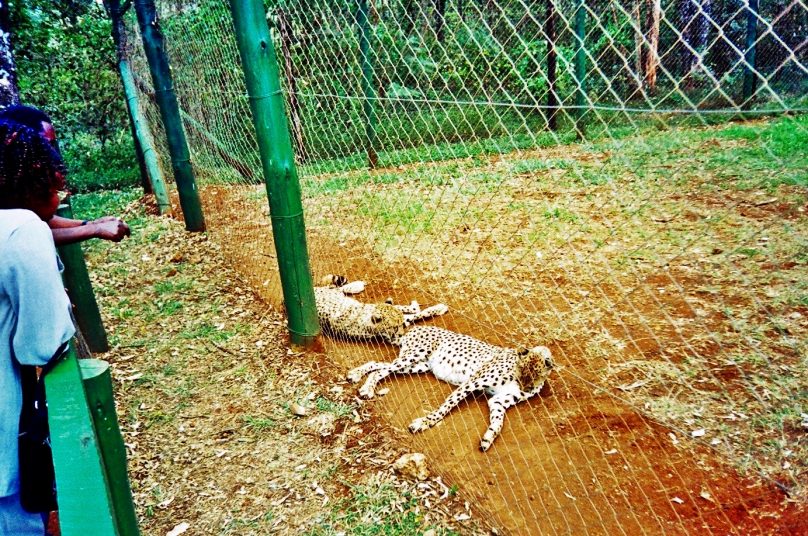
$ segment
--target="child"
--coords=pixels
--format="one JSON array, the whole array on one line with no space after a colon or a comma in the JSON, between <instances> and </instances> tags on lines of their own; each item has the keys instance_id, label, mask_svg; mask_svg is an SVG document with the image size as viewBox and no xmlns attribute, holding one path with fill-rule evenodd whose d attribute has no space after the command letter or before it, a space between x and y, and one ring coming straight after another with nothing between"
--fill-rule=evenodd
<instances>
[{"instance_id":1,"label":"child","mask_svg":"<svg viewBox=\"0 0 808 536\"><path fill-rule=\"evenodd\" d=\"M52 231L56 245L65 245L93 238L98 238L118 242L131 233L127 224L117 217L107 216L91 221L86 221L64 218L55 215L47 222ZM15 105L0 111L0 121L12 121L26 126L36 131L47 140L58 152L58 144L55 131L50 118L46 113L34 107L21 105Z\"/></svg>"},{"instance_id":2,"label":"child","mask_svg":"<svg viewBox=\"0 0 808 536\"><path fill-rule=\"evenodd\" d=\"M21 406L20 364L41 366L46 364L60 347L73 336L74 330L69 311L70 305L59 274L60 268L51 232L46 222L53 217L60 201L60 193L65 187L63 166L60 155L39 132L17 123L0 121L0 535L41 536L45 533L42 515L25 512L20 506L19 492L18 437Z\"/></svg>"}]
</instances>

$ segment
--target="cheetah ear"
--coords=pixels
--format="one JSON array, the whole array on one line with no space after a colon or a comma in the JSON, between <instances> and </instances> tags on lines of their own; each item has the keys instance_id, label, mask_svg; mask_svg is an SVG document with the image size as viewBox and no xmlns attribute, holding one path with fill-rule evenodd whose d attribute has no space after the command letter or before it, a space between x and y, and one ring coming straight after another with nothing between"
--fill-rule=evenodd
<instances>
[{"instance_id":1,"label":"cheetah ear","mask_svg":"<svg viewBox=\"0 0 808 536\"><path fill-rule=\"evenodd\" d=\"M382 321L383 319L382 314L381 316L378 312L374 312L371 317L371 321L374 325Z\"/></svg>"},{"instance_id":2,"label":"cheetah ear","mask_svg":"<svg viewBox=\"0 0 808 536\"><path fill-rule=\"evenodd\" d=\"M520 347L517 351L518 356L522 357L527 355L529 353L529 349L524 347Z\"/></svg>"},{"instance_id":3,"label":"cheetah ear","mask_svg":"<svg viewBox=\"0 0 808 536\"><path fill-rule=\"evenodd\" d=\"M389 297L385 299L384 303L388 305L393 305L393 298L391 297Z\"/></svg>"}]
</instances>

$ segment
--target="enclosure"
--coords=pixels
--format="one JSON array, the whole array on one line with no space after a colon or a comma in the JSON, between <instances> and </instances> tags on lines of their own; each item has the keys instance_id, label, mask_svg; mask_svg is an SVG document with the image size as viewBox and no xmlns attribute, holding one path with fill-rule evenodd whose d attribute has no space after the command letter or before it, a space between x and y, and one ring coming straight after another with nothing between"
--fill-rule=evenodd
<instances>
[{"instance_id":1,"label":"enclosure","mask_svg":"<svg viewBox=\"0 0 808 536\"><path fill-rule=\"evenodd\" d=\"M808 319L808 121L806 117L808 8L804 2L678 0L622 1L422 0L290 1L268 3L266 14L276 52L302 193L308 249L314 280L333 273L368 283L361 300L448 304L449 313L430 323L506 347L548 345L558 363L541 395L510 410L501 436L486 454L476 448L489 417L483 397L460 405L435 429L403 439L409 450L424 452L446 481L457 485L479 516L502 533L798 533L805 506L808 462L806 350ZM159 18L208 230L234 267L270 305L283 307L260 158L228 2L158 1ZM388 379L389 394L362 406L398 430L440 403L452 388L427 375ZM171 167L134 14L127 18L128 55L165 171ZM323 338L325 356L342 371L370 360L393 359L398 349L383 344Z\"/></svg>"}]
</instances>

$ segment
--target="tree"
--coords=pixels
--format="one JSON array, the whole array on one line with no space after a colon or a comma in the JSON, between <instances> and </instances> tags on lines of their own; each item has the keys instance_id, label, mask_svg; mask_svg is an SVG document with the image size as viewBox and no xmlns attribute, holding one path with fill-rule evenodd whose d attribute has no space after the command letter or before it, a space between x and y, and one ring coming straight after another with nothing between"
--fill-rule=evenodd
<instances>
[{"instance_id":1,"label":"tree","mask_svg":"<svg viewBox=\"0 0 808 536\"><path fill-rule=\"evenodd\" d=\"M645 82L649 90L655 91L657 82L657 72L660 60L658 51L659 49L660 25L661 15L661 0L648 0L649 9L648 16L647 45L644 64Z\"/></svg>"},{"instance_id":2,"label":"tree","mask_svg":"<svg viewBox=\"0 0 808 536\"><path fill-rule=\"evenodd\" d=\"M9 5L6 0L0 0L0 108L4 108L19 103L19 91L17 81L17 70L14 58L11 37L11 23L10 18Z\"/></svg>"},{"instance_id":3,"label":"tree","mask_svg":"<svg viewBox=\"0 0 808 536\"><path fill-rule=\"evenodd\" d=\"M679 6L679 17L684 48L681 55L682 61L681 71L683 75L691 74L698 68L701 62L700 58L707 44L710 26L710 19L712 15L712 0L682 0Z\"/></svg>"}]
</instances>

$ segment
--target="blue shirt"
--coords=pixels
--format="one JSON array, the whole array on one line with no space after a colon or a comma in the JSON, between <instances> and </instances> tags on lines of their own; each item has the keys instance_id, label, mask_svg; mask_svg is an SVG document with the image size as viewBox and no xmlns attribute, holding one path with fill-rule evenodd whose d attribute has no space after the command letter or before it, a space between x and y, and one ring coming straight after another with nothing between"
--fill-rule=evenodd
<instances>
[{"instance_id":1,"label":"blue shirt","mask_svg":"<svg viewBox=\"0 0 808 536\"><path fill-rule=\"evenodd\" d=\"M29 210L0 210L0 497L16 494L19 490L18 444L19 422L22 401L19 368L20 364L40 366L46 364L61 345L72 337L74 329L70 314L70 304L60 276L60 266L49 227Z\"/></svg>"}]
</instances>

